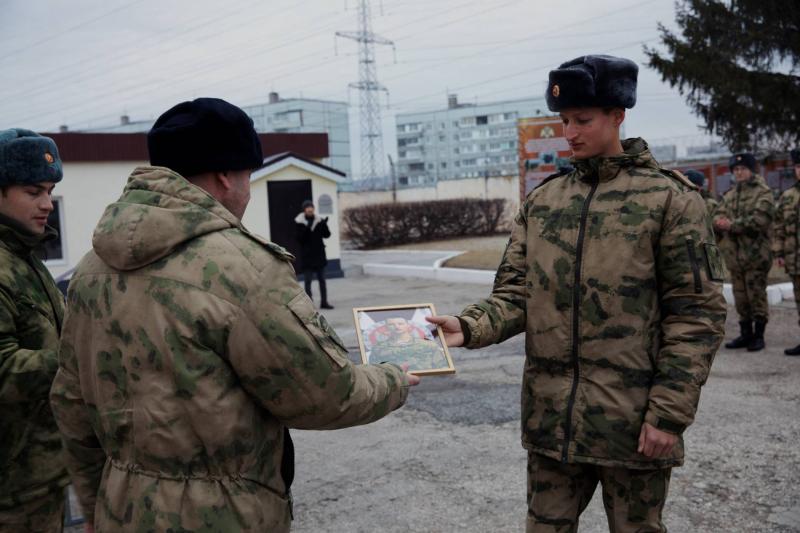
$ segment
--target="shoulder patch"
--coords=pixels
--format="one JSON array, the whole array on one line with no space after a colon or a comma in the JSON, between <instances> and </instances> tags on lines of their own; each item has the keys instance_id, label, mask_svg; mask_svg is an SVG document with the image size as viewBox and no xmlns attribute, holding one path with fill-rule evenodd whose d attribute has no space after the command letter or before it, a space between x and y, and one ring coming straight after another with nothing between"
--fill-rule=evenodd
<instances>
[{"instance_id":1,"label":"shoulder patch","mask_svg":"<svg viewBox=\"0 0 800 533\"><path fill-rule=\"evenodd\" d=\"M284 260L288 262L293 262L296 257L284 248L274 243L268 242L264 242L266 248L280 259Z\"/></svg>"},{"instance_id":2,"label":"shoulder patch","mask_svg":"<svg viewBox=\"0 0 800 533\"><path fill-rule=\"evenodd\" d=\"M289 262L295 261L295 256L287 250L281 246L271 242L258 235L253 233L241 226L239 230L253 240L264 246L267 250L280 259Z\"/></svg>"},{"instance_id":3,"label":"shoulder patch","mask_svg":"<svg viewBox=\"0 0 800 533\"><path fill-rule=\"evenodd\" d=\"M700 189L693 183L683 174L680 171L662 168L659 168L660 173L677 181L689 188L696 191Z\"/></svg>"}]
</instances>

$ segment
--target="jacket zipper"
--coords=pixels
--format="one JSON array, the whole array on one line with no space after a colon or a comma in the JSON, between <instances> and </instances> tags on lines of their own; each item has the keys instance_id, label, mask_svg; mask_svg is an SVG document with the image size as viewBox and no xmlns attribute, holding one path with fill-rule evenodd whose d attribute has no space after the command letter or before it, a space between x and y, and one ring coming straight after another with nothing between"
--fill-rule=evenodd
<instances>
[{"instance_id":1,"label":"jacket zipper","mask_svg":"<svg viewBox=\"0 0 800 533\"><path fill-rule=\"evenodd\" d=\"M566 463L568 458L568 450L569 444L572 439L572 417L580 374L579 351L579 326L581 291L581 275L584 243L589 206L599 184L599 176L593 176L591 184L591 188L582 206L576 250L575 270L573 290L572 323L572 341L571 354L573 370L573 380L569 398L565 423L565 434L562 452L562 463Z\"/></svg>"},{"instance_id":2,"label":"jacket zipper","mask_svg":"<svg viewBox=\"0 0 800 533\"><path fill-rule=\"evenodd\" d=\"M697 295L702 293L702 284L700 276L700 271L693 239L687 237L686 244L691 265L694 283L694 291Z\"/></svg>"}]
</instances>

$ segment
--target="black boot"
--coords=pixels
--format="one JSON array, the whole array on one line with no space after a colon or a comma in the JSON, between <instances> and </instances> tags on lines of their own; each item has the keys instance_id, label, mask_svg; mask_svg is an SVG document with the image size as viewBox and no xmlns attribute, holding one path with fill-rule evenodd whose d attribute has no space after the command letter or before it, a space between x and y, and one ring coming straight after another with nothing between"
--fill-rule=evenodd
<instances>
[{"instance_id":1,"label":"black boot","mask_svg":"<svg viewBox=\"0 0 800 533\"><path fill-rule=\"evenodd\" d=\"M335 308L326 301L321 303L321 309L325 309L330 310Z\"/></svg>"},{"instance_id":2,"label":"black boot","mask_svg":"<svg viewBox=\"0 0 800 533\"><path fill-rule=\"evenodd\" d=\"M796 347L784 350L784 354L788 356L800 356L800 345L796 346Z\"/></svg>"},{"instance_id":3,"label":"black boot","mask_svg":"<svg viewBox=\"0 0 800 533\"><path fill-rule=\"evenodd\" d=\"M766 321L755 321L755 329L753 338L750 343L747 347L747 350L751 352L762 351L765 347L764 334L766 325Z\"/></svg>"},{"instance_id":4,"label":"black boot","mask_svg":"<svg viewBox=\"0 0 800 533\"><path fill-rule=\"evenodd\" d=\"M753 322L748 320L748 321L739 321L740 327L741 335L733 340L725 344L725 348L730 349L738 349L748 347L753 339Z\"/></svg>"}]
</instances>

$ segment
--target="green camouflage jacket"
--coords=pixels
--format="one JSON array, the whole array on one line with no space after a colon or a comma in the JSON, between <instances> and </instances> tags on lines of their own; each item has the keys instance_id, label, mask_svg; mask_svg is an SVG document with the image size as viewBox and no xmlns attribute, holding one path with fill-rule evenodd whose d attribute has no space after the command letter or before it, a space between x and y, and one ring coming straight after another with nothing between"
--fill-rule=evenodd
<instances>
[{"instance_id":1,"label":"green camouflage jacket","mask_svg":"<svg viewBox=\"0 0 800 533\"><path fill-rule=\"evenodd\" d=\"M723 334L726 311L721 285L722 267L703 200L685 176L659 168L642 139L624 140L625 153L619 156L574 161L575 170L565 175L556 175L531 192L521 206L489 298L466 308L460 316L468 349L501 342L523 331L527 334L522 397L522 442L528 450L566 462L641 468L665 467L683 463L682 438L668 458L653 460L636 453L642 422L679 435L693 420L702 387Z\"/></svg>"},{"instance_id":2,"label":"green camouflage jacket","mask_svg":"<svg viewBox=\"0 0 800 533\"><path fill-rule=\"evenodd\" d=\"M97 532L168 531L280 532L289 530L291 508L283 473L284 454L290 455L285 428L332 429L373 422L405 403L407 384L403 372L394 365L353 366L340 340L297 283L288 252L249 233L233 215L209 195L166 168L144 167L134 170L120 200L108 206L95 231L92 251L81 261L70 284L58 372L50 398L65 443L68 464L81 504Z\"/></svg>"},{"instance_id":3,"label":"green camouflage jacket","mask_svg":"<svg viewBox=\"0 0 800 533\"><path fill-rule=\"evenodd\" d=\"M786 272L791 276L800 275L800 256L798 252L800 225L800 180L795 185L785 191L780 198L775 217L773 249L775 256L784 259Z\"/></svg>"},{"instance_id":4,"label":"green camouflage jacket","mask_svg":"<svg viewBox=\"0 0 800 533\"><path fill-rule=\"evenodd\" d=\"M705 190L701 190L700 192L706 206L708 215L713 218L715 214L717 207L719 206L719 202L712 194Z\"/></svg>"},{"instance_id":5,"label":"green camouflage jacket","mask_svg":"<svg viewBox=\"0 0 800 533\"><path fill-rule=\"evenodd\" d=\"M754 269L768 271L772 263L771 246L772 226L774 214L774 197L772 191L762 177L756 174L748 182L738 183L724 194L722 201L715 211L714 220L728 218L733 223L729 231L717 232L720 237L719 244L728 269L733 272L741 272Z\"/></svg>"},{"instance_id":6,"label":"green camouflage jacket","mask_svg":"<svg viewBox=\"0 0 800 533\"><path fill-rule=\"evenodd\" d=\"M33 254L33 250L45 239L54 237L56 232L50 228L44 237L31 235L3 216L0 220L0 413L0 509L10 509L21 503L62 490L69 480L61 453L60 437L48 401L48 394L58 366L58 341L63 315L63 298L46 268Z\"/></svg>"}]
</instances>

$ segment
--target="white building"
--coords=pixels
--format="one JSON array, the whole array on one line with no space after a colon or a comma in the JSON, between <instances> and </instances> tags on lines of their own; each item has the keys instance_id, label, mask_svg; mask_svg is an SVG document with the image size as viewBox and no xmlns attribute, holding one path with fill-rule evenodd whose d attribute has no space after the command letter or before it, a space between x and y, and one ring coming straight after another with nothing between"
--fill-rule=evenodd
<instances>
[{"instance_id":1,"label":"white building","mask_svg":"<svg viewBox=\"0 0 800 533\"><path fill-rule=\"evenodd\" d=\"M241 107L253 120L256 131L260 133L325 133L328 137L328 156L321 162L351 177L350 134L348 112L348 104L344 102L299 98L281 99L277 92L271 92L267 103ZM135 133L148 132L154 124L155 120L144 120L132 121L128 115L122 115L119 124L82 130L91 133ZM66 127L62 126L62 133L67 131Z\"/></svg>"},{"instance_id":2,"label":"white building","mask_svg":"<svg viewBox=\"0 0 800 533\"><path fill-rule=\"evenodd\" d=\"M491 176L518 176L518 142L517 119L546 114L547 109L544 97L479 104L459 104L456 95L449 95L447 108L435 111L400 114L396 115L398 159L396 172L400 185L431 182L442 180Z\"/></svg>"}]
</instances>

